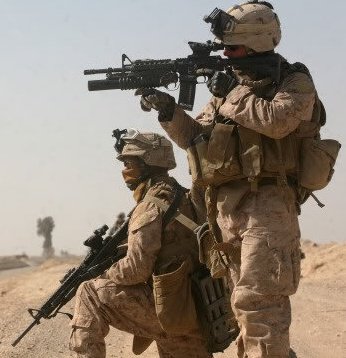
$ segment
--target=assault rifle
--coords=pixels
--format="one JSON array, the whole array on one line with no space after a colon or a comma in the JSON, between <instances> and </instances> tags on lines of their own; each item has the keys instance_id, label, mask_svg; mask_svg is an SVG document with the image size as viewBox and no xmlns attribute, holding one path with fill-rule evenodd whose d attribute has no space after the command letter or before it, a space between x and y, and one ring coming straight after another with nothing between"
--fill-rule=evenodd
<instances>
[{"instance_id":1,"label":"assault rifle","mask_svg":"<svg viewBox=\"0 0 346 358\"><path fill-rule=\"evenodd\" d=\"M59 310L70 301L74 297L79 286L83 282L89 280L98 276L108 269L114 263L124 256L124 251L119 248L121 244L127 237L129 218L124 223L113 235L103 238L108 228L107 224L94 231L93 235L84 241L84 245L89 247L89 251L80 265L69 270L60 281L61 285L39 309L28 309L29 314L33 317L34 321L18 336L12 344L12 346L16 346L29 331L36 325L40 324L40 319L50 319L54 317L59 313L67 315L71 320L73 315Z\"/></svg>"},{"instance_id":2,"label":"assault rifle","mask_svg":"<svg viewBox=\"0 0 346 358\"><path fill-rule=\"evenodd\" d=\"M116 89L126 90L142 88L150 88L163 87L168 88L169 85L173 84L177 87L179 81L180 89L178 103L181 107L187 110L192 110L194 103L196 87L196 83L206 83L197 81L197 77L209 78L216 71L223 71L231 66L239 66L247 68L259 68L262 74L268 74L273 80L273 82L278 80L280 57L276 54L272 54L260 56L247 57L243 59L234 59L224 58L218 55L214 56L209 55L213 51L218 51L224 49L224 44L208 41L206 43L192 42L188 42L193 53L185 58L169 59L151 59L131 61L126 54L122 54L122 66L119 68L89 69L84 71L84 75L106 74L106 79L100 80L92 80L88 81L88 91L94 91Z\"/></svg>"}]
</instances>

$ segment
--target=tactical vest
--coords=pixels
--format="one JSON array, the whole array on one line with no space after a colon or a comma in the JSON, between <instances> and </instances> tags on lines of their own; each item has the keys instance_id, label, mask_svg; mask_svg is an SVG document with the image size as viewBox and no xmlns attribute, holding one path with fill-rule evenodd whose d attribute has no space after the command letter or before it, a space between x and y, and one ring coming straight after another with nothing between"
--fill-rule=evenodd
<instances>
[{"instance_id":1,"label":"tactical vest","mask_svg":"<svg viewBox=\"0 0 346 358\"><path fill-rule=\"evenodd\" d=\"M155 262L152 278L153 291L156 313L161 326L164 331L171 334L178 334L183 335L199 329L196 311L191 289L191 281L190 276L200 265L198 257L198 245L194 233L186 227L175 220L171 220L172 216L170 215L168 223L166 221L167 217L165 211L161 211L162 217L162 232L157 234L161 235L161 246ZM150 202L156 204L154 200L158 200L169 207L175 200L176 189L178 185L173 178L162 176L153 180L148 184L149 188L143 194L141 200L145 202ZM178 206L179 211L188 217L194 219L194 213L192 205L185 190ZM176 206L173 215L177 208Z\"/></svg>"},{"instance_id":2,"label":"tactical vest","mask_svg":"<svg viewBox=\"0 0 346 358\"><path fill-rule=\"evenodd\" d=\"M170 221L163 229L162 235L161 248L158 254L155 265L154 272L157 276L172 271L181 265L182 262L188 258L190 259L194 270L198 264L199 266L198 253L198 246L194 234L187 228L175 221ZM161 182L154 185L149 189L144 197L145 202L151 200L145 200L146 197L154 197L169 205L172 202L175 191L175 182L173 178L168 177ZM178 208L181 213L195 221L195 214L191 202L188 198L187 193L184 193Z\"/></svg>"},{"instance_id":3,"label":"tactical vest","mask_svg":"<svg viewBox=\"0 0 346 358\"><path fill-rule=\"evenodd\" d=\"M282 139L273 139L237 124L231 120L220 116L216 114L214 118L214 125L210 135L202 134L195 138L192 146L188 148L188 159L193 180L199 184L217 186L232 181L246 178L255 185L265 178L275 178L279 184L287 184L287 179L296 186L306 189L307 193L324 188L329 182L333 173L333 167L341 144L334 140L321 140L319 133L321 126L325 124L326 116L324 108L316 93L316 97L311 120L302 121L296 130ZM282 58L280 84L288 75L298 71L311 76L306 66L300 63L290 64ZM256 95L269 101L273 99L277 91L278 85L264 86L265 90L252 89ZM216 112L228 98L217 101ZM306 198L305 190L299 201L303 202Z\"/></svg>"},{"instance_id":4,"label":"tactical vest","mask_svg":"<svg viewBox=\"0 0 346 358\"><path fill-rule=\"evenodd\" d=\"M188 193L182 188L176 185L174 199L161 185L161 190L149 190L142 201L153 203L163 211L163 224L164 228L162 246L155 267L155 273L153 277L153 289L156 313L162 328L168 333L181 335L195 333L199 330L204 339L208 353L221 352L229 346L231 342L235 340L239 333L239 329L236 321L230 313L230 299L226 289L224 280L220 278L213 278L212 274L218 271L210 259L212 248L214 242L212 236L208 234L207 222L200 226L195 222L193 205ZM193 242L183 236L183 232L174 232L174 227L187 229L193 237ZM196 247L199 247L199 261L207 266L195 262ZM166 234L172 234L171 239ZM165 225L167 218L169 223Z\"/></svg>"}]
</instances>

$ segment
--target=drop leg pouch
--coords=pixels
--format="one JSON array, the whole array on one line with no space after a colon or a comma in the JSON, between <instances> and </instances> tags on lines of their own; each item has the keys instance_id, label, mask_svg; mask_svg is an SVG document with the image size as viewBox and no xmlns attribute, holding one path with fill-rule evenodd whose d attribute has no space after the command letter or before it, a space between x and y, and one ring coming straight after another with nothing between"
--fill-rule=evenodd
<instances>
[{"instance_id":1,"label":"drop leg pouch","mask_svg":"<svg viewBox=\"0 0 346 358\"><path fill-rule=\"evenodd\" d=\"M161 326L166 333L184 335L194 330L198 329L197 315L191 289L191 279L190 275L192 266L189 260L185 260L175 271L160 275L153 275L153 288L155 303L155 310Z\"/></svg>"}]
</instances>

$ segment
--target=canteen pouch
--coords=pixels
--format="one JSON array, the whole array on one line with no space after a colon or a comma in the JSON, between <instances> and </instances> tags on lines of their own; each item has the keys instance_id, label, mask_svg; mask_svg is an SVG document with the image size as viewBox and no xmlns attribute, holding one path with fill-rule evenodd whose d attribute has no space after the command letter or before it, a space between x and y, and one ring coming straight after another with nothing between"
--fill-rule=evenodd
<instances>
[{"instance_id":1,"label":"canteen pouch","mask_svg":"<svg viewBox=\"0 0 346 358\"><path fill-rule=\"evenodd\" d=\"M312 138L302 138L300 161L299 184L310 191L323 189L330 181L334 172L333 168L340 149L341 145L338 141L331 139L324 139L324 140Z\"/></svg>"},{"instance_id":2,"label":"canteen pouch","mask_svg":"<svg viewBox=\"0 0 346 358\"><path fill-rule=\"evenodd\" d=\"M170 334L184 335L198 328L198 325L196 311L191 289L191 265L190 260L184 260L177 270L161 275L153 275L153 292L154 296L156 313L160 324L164 331Z\"/></svg>"}]
</instances>

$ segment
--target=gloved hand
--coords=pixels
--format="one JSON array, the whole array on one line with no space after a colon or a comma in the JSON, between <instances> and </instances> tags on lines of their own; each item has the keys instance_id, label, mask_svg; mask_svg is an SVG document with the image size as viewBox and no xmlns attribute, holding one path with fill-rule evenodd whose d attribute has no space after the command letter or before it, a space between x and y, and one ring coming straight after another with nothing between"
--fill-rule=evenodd
<instances>
[{"instance_id":1,"label":"gloved hand","mask_svg":"<svg viewBox=\"0 0 346 358\"><path fill-rule=\"evenodd\" d=\"M238 83L235 77L231 75L224 72L218 71L216 71L212 77L207 83L207 86L210 92L216 97L222 98L227 96L228 94Z\"/></svg>"},{"instance_id":2,"label":"gloved hand","mask_svg":"<svg viewBox=\"0 0 346 358\"><path fill-rule=\"evenodd\" d=\"M144 88L135 90L135 95L141 95L140 103L142 110L148 112L152 109L156 109L159 113L159 121L168 121L172 120L175 108L175 98L166 93L152 88Z\"/></svg>"}]
</instances>

